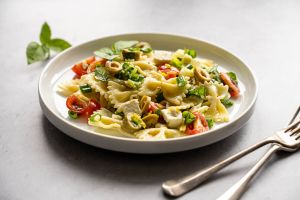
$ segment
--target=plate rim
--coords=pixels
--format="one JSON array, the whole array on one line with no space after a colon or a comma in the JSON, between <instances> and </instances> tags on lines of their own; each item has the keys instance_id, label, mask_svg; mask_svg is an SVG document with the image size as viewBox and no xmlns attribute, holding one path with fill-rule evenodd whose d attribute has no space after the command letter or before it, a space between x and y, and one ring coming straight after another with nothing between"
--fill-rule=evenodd
<instances>
[{"instance_id":1,"label":"plate rim","mask_svg":"<svg viewBox=\"0 0 300 200\"><path fill-rule=\"evenodd\" d=\"M43 107L44 105L51 113L53 115L61 121L73 128L77 129L86 134L87 133L95 135L100 137L104 137L108 139L112 139L122 141L137 143L145 142L148 143L170 143L178 141L187 140L192 140L196 138L205 136L221 129L224 127L227 127L233 124L247 114L254 106L257 99L258 93L258 86L257 79L252 69L236 54L230 53L233 51L229 51L222 46L216 44L212 42L205 40L205 41L195 37L187 35L178 34L162 32L134 32L130 33L126 33L110 35L103 36L86 41L79 44L71 47L60 53L53 58L50 62L46 64L40 75L38 83L38 91L40 103L41 106L44 114L45 114ZM45 97L42 92L42 78L55 61L62 57L74 49L88 44L93 43L99 40L114 37L119 37L132 36L135 35L159 35L177 37L194 40L214 47L223 51L227 53L232 56L244 65L250 73L253 80L255 91L254 89L254 94L251 98L251 102L247 106L235 119L228 122L223 127L207 131L201 134L197 134L193 135L180 137L176 138L170 138L163 140L143 140L135 138L123 137L116 136L100 133L102 132L97 132L80 127L76 126L71 122L67 120L51 109L45 102ZM49 117L46 115L47 119ZM65 133L62 129L61 131ZM230 135L234 133L233 131ZM43 102L43 106L41 104Z\"/></svg>"}]
</instances>

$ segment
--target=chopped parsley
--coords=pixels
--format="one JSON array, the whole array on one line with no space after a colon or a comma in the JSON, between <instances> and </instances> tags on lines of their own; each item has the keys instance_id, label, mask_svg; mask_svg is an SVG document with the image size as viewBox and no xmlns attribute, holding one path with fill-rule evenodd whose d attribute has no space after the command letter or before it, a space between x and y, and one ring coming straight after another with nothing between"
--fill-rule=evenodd
<instances>
[{"instance_id":1,"label":"chopped parsley","mask_svg":"<svg viewBox=\"0 0 300 200\"><path fill-rule=\"evenodd\" d=\"M187 83L187 82L183 76L178 76L176 79L177 85L180 87L184 87Z\"/></svg>"}]
</instances>

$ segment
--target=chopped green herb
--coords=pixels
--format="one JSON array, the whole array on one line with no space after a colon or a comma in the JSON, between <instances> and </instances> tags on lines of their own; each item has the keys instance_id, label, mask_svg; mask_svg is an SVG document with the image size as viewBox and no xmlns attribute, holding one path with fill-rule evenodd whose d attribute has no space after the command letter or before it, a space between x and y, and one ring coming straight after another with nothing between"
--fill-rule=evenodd
<instances>
[{"instance_id":1,"label":"chopped green herb","mask_svg":"<svg viewBox=\"0 0 300 200\"><path fill-rule=\"evenodd\" d=\"M140 49L143 53L149 53L153 51L152 48L148 47L145 47Z\"/></svg>"},{"instance_id":2,"label":"chopped green herb","mask_svg":"<svg viewBox=\"0 0 300 200\"><path fill-rule=\"evenodd\" d=\"M193 58L195 58L197 55L196 51L191 49L184 49L184 53L189 55Z\"/></svg>"},{"instance_id":3,"label":"chopped green herb","mask_svg":"<svg viewBox=\"0 0 300 200\"><path fill-rule=\"evenodd\" d=\"M219 70L218 72L218 67L219 66L215 65L210 69L209 69L208 73L209 73L213 80L218 82L221 83L220 74Z\"/></svg>"},{"instance_id":4,"label":"chopped green herb","mask_svg":"<svg viewBox=\"0 0 300 200\"><path fill-rule=\"evenodd\" d=\"M124 113L122 112L115 112L115 114L120 116L123 117L124 117Z\"/></svg>"},{"instance_id":5,"label":"chopped green herb","mask_svg":"<svg viewBox=\"0 0 300 200\"><path fill-rule=\"evenodd\" d=\"M207 124L208 122L208 127L211 128L214 126L214 120L209 118L206 118Z\"/></svg>"},{"instance_id":6,"label":"chopped green herb","mask_svg":"<svg viewBox=\"0 0 300 200\"><path fill-rule=\"evenodd\" d=\"M164 100L165 99L163 95L163 92L161 91L159 91L157 95L156 100L158 103Z\"/></svg>"},{"instance_id":7,"label":"chopped green herb","mask_svg":"<svg viewBox=\"0 0 300 200\"><path fill-rule=\"evenodd\" d=\"M77 113L70 110L68 112L69 117L73 119L77 119L78 118L78 114Z\"/></svg>"},{"instance_id":8,"label":"chopped green herb","mask_svg":"<svg viewBox=\"0 0 300 200\"><path fill-rule=\"evenodd\" d=\"M200 86L195 88L194 88L188 91L188 95L193 95L198 97L202 99L205 99L207 94L207 88L204 86Z\"/></svg>"},{"instance_id":9,"label":"chopped green herb","mask_svg":"<svg viewBox=\"0 0 300 200\"><path fill-rule=\"evenodd\" d=\"M190 64L185 67L188 68L190 70L194 69L192 68L194 67Z\"/></svg>"},{"instance_id":10,"label":"chopped green herb","mask_svg":"<svg viewBox=\"0 0 300 200\"><path fill-rule=\"evenodd\" d=\"M233 72L227 72L227 74L230 78L235 84L236 85L238 85L238 82L236 74Z\"/></svg>"},{"instance_id":11,"label":"chopped green herb","mask_svg":"<svg viewBox=\"0 0 300 200\"><path fill-rule=\"evenodd\" d=\"M81 86L80 85L80 89L82 93L88 93L92 92L92 89L90 85L86 84Z\"/></svg>"},{"instance_id":12,"label":"chopped green herb","mask_svg":"<svg viewBox=\"0 0 300 200\"><path fill-rule=\"evenodd\" d=\"M101 114L97 112L95 112L89 117L89 121L94 122L100 121L101 119Z\"/></svg>"},{"instance_id":13,"label":"chopped green herb","mask_svg":"<svg viewBox=\"0 0 300 200\"><path fill-rule=\"evenodd\" d=\"M137 82L130 79L128 79L126 83L126 84L129 88L136 89L140 87L141 86L141 82Z\"/></svg>"},{"instance_id":14,"label":"chopped green herb","mask_svg":"<svg viewBox=\"0 0 300 200\"><path fill-rule=\"evenodd\" d=\"M95 79L106 82L108 81L108 74L106 70L102 67L96 67L95 72Z\"/></svg>"},{"instance_id":15,"label":"chopped green herb","mask_svg":"<svg viewBox=\"0 0 300 200\"><path fill-rule=\"evenodd\" d=\"M175 68L181 69L182 68L182 64L183 64L180 58L173 58L170 63L171 65L177 67Z\"/></svg>"},{"instance_id":16,"label":"chopped green herb","mask_svg":"<svg viewBox=\"0 0 300 200\"><path fill-rule=\"evenodd\" d=\"M125 62L122 66L122 70L115 75L115 77L122 80L126 80L131 79L133 81L138 82L142 82L144 80L144 76L140 74L139 73L137 69L131 63Z\"/></svg>"},{"instance_id":17,"label":"chopped green herb","mask_svg":"<svg viewBox=\"0 0 300 200\"><path fill-rule=\"evenodd\" d=\"M159 116L161 115L161 109L157 109L154 111L154 115L155 114Z\"/></svg>"},{"instance_id":18,"label":"chopped green herb","mask_svg":"<svg viewBox=\"0 0 300 200\"><path fill-rule=\"evenodd\" d=\"M182 115L184 119L185 124L188 124L192 123L195 119L195 115L192 113L188 111L184 111L182 114Z\"/></svg>"},{"instance_id":19,"label":"chopped green herb","mask_svg":"<svg viewBox=\"0 0 300 200\"><path fill-rule=\"evenodd\" d=\"M227 108L231 107L234 103L228 98L224 98L220 100L223 105Z\"/></svg>"},{"instance_id":20,"label":"chopped green herb","mask_svg":"<svg viewBox=\"0 0 300 200\"><path fill-rule=\"evenodd\" d=\"M187 82L183 76L178 76L176 79L177 85L180 87L184 87L187 83Z\"/></svg>"}]
</instances>

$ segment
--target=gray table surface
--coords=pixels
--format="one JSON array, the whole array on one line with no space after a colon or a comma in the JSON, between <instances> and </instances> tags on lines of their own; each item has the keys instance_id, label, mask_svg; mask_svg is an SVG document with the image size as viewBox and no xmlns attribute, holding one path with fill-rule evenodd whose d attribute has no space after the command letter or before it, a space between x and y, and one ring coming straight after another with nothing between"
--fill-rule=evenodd
<instances>
[{"instance_id":1,"label":"gray table surface","mask_svg":"<svg viewBox=\"0 0 300 200\"><path fill-rule=\"evenodd\" d=\"M190 173L197 169L201 169L229 156L265 137L286 124L300 102L299 86L300 76L300 1L224 1L126 0L90 1L54 0L50 1L24 0L0 0L0 46L1 70L0 77L1 83L0 114L0 200L41 199L45 200L60 199L88 200L98 199L168 199L162 192L160 188L162 181ZM33 40L37 40L41 24L46 20L52 28L53 34L67 39L75 45L88 40L103 36L128 32L164 32L188 35L212 42L224 47L242 58L255 72L259 85L259 95L254 114L245 127L229 138L209 146L186 152L163 155L137 155L113 152L93 147L77 141L65 135L50 123L43 115L38 102L37 85L39 76L46 62L27 66L25 56L26 45ZM256 178L242 198L246 200L257 199L291 200L299 199L300 179L300 153L291 154L281 153L276 155ZM267 149L265 148L241 160L219 173L210 181L180 199L215 199L240 178L258 159Z\"/></svg>"}]
</instances>

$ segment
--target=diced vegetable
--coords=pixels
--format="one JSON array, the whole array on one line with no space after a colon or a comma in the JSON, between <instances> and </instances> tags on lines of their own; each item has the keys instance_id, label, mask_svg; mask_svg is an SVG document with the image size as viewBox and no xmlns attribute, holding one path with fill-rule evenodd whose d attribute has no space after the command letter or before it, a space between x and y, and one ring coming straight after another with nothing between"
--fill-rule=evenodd
<instances>
[{"instance_id":1,"label":"diced vegetable","mask_svg":"<svg viewBox=\"0 0 300 200\"><path fill-rule=\"evenodd\" d=\"M162 74L168 81L168 79L176 77L179 73L179 70L177 68L173 67L169 66L171 65L165 64L167 65L163 65L158 68L159 71L163 73Z\"/></svg>"},{"instance_id":2,"label":"diced vegetable","mask_svg":"<svg viewBox=\"0 0 300 200\"><path fill-rule=\"evenodd\" d=\"M193 58L196 58L197 54L198 53L194 50L190 49L184 49L184 53L189 55Z\"/></svg>"},{"instance_id":3,"label":"diced vegetable","mask_svg":"<svg viewBox=\"0 0 300 200\"><path fill-rule=\"evenodd\" d=\"M90 57L81 62L76 64L72 67L72 71L80 78L82 75L87 74L87 69L90 64L95 61L95 57L93 56L91 57Z\"/></svg>"},{"instance_id":4,"label":"diced vegetable","mask_svg":"<svg viewBox=\"0 0 300 200\"><path fill-rule=\"evenodd\" d=\"M181 69L183 64L181 58L176 57L172 59L170 63L171 65L177 67L175 68Z\"/></svg>"},{"instance_id":5,"label":"diced vegetable","mask_svg":"<svg viewBox=\"0 0 300 200\"><path fill-rule=\"evenodd\" d=\"M75 112L71 110L69 110L68 113L69 117L73 119L77 119L78 118L78 114Z\"/></svg>"},{"instance_id":6,"label":"diced vegetable","mask_svg":"<svg viewBox=\"0 0 300 200\"><path fill-rule=\"evenodd\" d=\"M115 76L115 77L120 79L122 80L126 80L131 79L133 81L140 82L144 80L144 76L140 74L139 73L137 69L132 64L125 62L122 66L122 70L118 72Z\"/></svg>"},{"instance_id":7,"label":"diced vegetable","mask_svg":"<svg viewBox=\"0 0 300 200\"><path fill-rule=\"evenodd\" d=\"M80 89L82 93L88 93L92 92L92 89L90 85L86 84L81 86L80 85Z\"/></svg>"},{"instance_id":8,"label":"diced vegetable","mask_svg":"<svg viewBox=\"0 0 300 200\"><path fill-rule=\"evenodd\" d=\"M194 114L188 111L184 111L182 114L182 115L184 118L185 124L189 124L193 122L195 119L195 118Z\"/></svg>"},{"instance_id":9,"label":"diced vegetable","mask_svg":"<svg viewBox=\"0 0 300 200\"><path fill-rule=\"evenodd\" d=\"M76 96L74 95L72 95L67 98L66 105L70 111L71 109L71 111L79 114L83 114L85 111L88 105L89 104L85 101L80 99Z\"/></svg>"},{"instance_id":10,"label":"diced vegetable","mask_svg":"<svg viewBox=\"0 0 300 200\"><path fill-rule=\"evenodd\" d=\"M234 103L229 99L228 98L224 98L220 100L223 105L227 108L231 107Z\"/></svg>"},{"instance_id":11,"label":"diced vegetable","mask_svg":"<svg viewBox=\"0 0 300 200\"><path fill-rule=\"evenodd\" d=\"M214 120L212 119L206 118L207 123L209 128L212 128L214 125Z\"/></svg>"},{"instance_id":12,"label":"diced vegetable","mask_svg":"<svg viewBox=\"0 0 300 200\"><path fill-rule=\"evenodd\" d=\"M190 70L192 70L194 67L190 64L185 67L188 68Z\"/></svg>"},{"instance_id":13,"label":"diced vegetable","mask_svg":"<svg viewBox=\"0 0 300 200\"><path fill-rule=\"evenodd\" d=\"M186 132L186 134L191 135L192 135L204 132L210 129L209 128L209 127L207 122L205 118L202 114L198 112L194 112L193 114L195 115L196 119L191 124L187 125Z\"/></svg>"},{"instance_id":14,"label":"diced vegetable","mask_svg":"<svg viewBox=\"0 0 300 200\"><path fill-rule=\"evenodd\" d=\"M187 83L187 82L183 76L178 76L176 79L177 85L180 87L184 87Z\"/></svg>"},{"instance_id":15,"label":"diced vegetable","mask_svg":"<svg viewBox=\"0 0 300 200\"><path fill-rule=\"evenodd\" d=\"M207 88L204 86L200 86L189 90L188 93L188 95L193 95L198 97L202 99L205 99L207 94Z\"/></svg>"}]
</instances>

